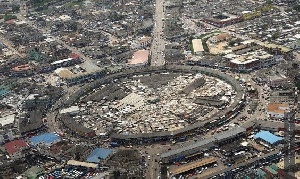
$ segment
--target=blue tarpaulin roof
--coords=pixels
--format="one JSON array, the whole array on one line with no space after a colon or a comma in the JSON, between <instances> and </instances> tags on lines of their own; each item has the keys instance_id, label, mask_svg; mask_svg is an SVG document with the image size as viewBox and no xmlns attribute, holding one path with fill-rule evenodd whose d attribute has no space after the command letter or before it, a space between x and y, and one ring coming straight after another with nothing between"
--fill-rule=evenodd
<instances>
[{"instance_id":1,"label":"blue tarpaulin roof","mask_svg":"<svg viewBox=\"0 0 300 179\"><path fill-rule=\"evenodd\" d=\"M59 140L59 136L55 135L57 134L51 133L45 133L37 136L33 136L35 137L30 138L30 141L32 145L36 145L40 143L44 143L49 144L53 143L55 141Z\"/></svg>"},{"instance_id":2,"label":"blue tarpaulin roof","mask_svg":"<svg viewBox=\"0 0 300 179\"><path fill-rule=\"evenodd\" d=\"M273 144L277 142L282 140L284 138L280 137L279 137L275 135L268 131L261 131L257 133L257 135L256 133L254 137L255 139L259 138L271 144Z\"/></svg>"},{"instance_id":3,"label":"blue tarpaulin roof","mask_svg":"<svg viewBox=\"0 0 300 179\"><path fill-rule=\"evenodd\" d=\"M95 149L94 149L92 153L87 157L87 162L96 163L97 163L101 160L99 159L105 159L111 154L112 150L113 149L97 148Z\"/></svg>"}]
</instances>

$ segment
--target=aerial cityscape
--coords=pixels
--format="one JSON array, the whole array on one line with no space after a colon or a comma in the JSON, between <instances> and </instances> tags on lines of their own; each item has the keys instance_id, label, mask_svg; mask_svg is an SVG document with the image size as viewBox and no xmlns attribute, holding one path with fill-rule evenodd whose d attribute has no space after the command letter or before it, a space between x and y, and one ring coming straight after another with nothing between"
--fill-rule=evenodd
<instances>
[{"instance_id":1,"label":"aerial cityscape","mask_svg":"<svg viewBox=\"0 0 300 179\"><path fill-rule=\"evenodd\" d=\"M300 0L91 0L0 0L0 179L176 179L296 179L300 178L300 21Z\"/></svg>"}]
</instances>

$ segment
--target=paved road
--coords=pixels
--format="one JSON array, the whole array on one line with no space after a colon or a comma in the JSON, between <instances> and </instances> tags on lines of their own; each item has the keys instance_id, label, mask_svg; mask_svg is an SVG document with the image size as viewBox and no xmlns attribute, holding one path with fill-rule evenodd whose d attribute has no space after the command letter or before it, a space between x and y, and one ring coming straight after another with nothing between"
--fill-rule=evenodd
<instances>
[{"instance_id":1,"label":"paved road","mask_svg":"<svg viewBox=\"0 0 300 179\"><path fill-rule=\"evenodd\" d=\"M156 0L155 12L154 19L155 24L154 26L153 35L152 33L153 39L151 49L151 66L161 66L165 64L164 55L165 46L165 42L163 32L164 21L163 20L165 16L164 15L164 0Z\"/></svg>"}]
</instances>

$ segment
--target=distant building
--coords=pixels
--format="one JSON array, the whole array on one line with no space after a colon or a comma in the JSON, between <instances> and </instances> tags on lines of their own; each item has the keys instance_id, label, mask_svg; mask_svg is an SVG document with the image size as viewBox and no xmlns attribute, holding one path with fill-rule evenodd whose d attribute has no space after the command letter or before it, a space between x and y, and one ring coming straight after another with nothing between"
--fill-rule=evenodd
<instances>
[{"instance_id":1,"label":"distant building","mask_svg":"<svg viewBox=\"0 0 300 179\"><path fill-rule=\"evenodd\" d=\"M81 63L82 63L82 61L79 57L78 55L74 54L72 54L72 57L65 59L59 60L51 63L51 66L55 68L64 67L66 67Z\"/></svg>"},{"instance_id":2,"label":"distant building","mask_svg":"<svg viewBox=\"0 0 300 179\"><path fill-rule=\"evenodd\" d=\"M204 49L202 44L202 40L200 39L193 39L192 42L194 53L197 55L202 55L204 51Z\"/></svg>"},{"instance_id":3,"label":"distant building","mask_svg":"<svg viewBox=\"0 0 300 179\"><path fill-rule=\"evenodd\" d=\"M282 74L277 74L270 76L268 81L268 85L271 87L283 87L287 86L287 87L291 85L291 80L286 76Z\"/></svg>"},{"instance_id":4,"label":"distant building","mask_svg":"<svg viewBox=\"0 0 300 179\"><path fill-rule=\"evenodd\" d=\"M151 43L152 38L148 36L144 36L140 39L139 44L139 48L144 48L148 47Z\"/></svg>"},{"instance_id":5,"label":"distant building","mask_svg":"<svg viewBox=\"0 0 300 179\"><path fill-rule=\"evenodd\" d=\"M208 23L217 27L225 27L225 26L233 24L238 22L242 20L242 16L237 16L226 14L223 14L218 16L221 16L221 18L216 16L211 18L207 18L203 19L206 23Z\"/></svg>"},{"instance_id":6,"label":"distant building","mask_svg":"<svg viewBox=\"0 0 300 179\"><path fill-rule=\"evenodd\" d=\"M9 155L12 159L16 159L24 157L24 155L23 150L28 148L28 144L21 140L16 140L9 142L5 144L4 145L5 149Z\"/></svg>"},{"instance_id":7,"label":"distant building","mask_svg":"<svg viewBox=\"0 0 300 179\"><path fill-rule=\"evenodd\" d=\"M77 122L71 117L69 115L65 114L66 115L62 115L62 122L65 127L69 129L71 133L76 134L83 137L88 138L92 138L96 136L96 135L95 131L91 129L84 126L84 125Z\"/></svg>"},{"instance_id":8,"label":"distant building","mask_svg":"<svg viewBox=\"0 0 300 179\"><path fill-rule=\"evenodd\" d=\"M260 50L255 50L257 51L250 51L246 53L237 55L238 54L229 54L224 57L225 59L229 60L228 63L228 67L229 67L236 70L245 71L249 71L262 68L269 67L276 64L277 62L277 56L274 56L264 51Z\"/></svg>"},{"instance_id":9,"label":"distant building","mask_svg":"<svg viewBox=\"0 0 300 179\"><path fill-rule=\"evenodd\" d=\"M78 106L70 106L72 107L65 108L60 111L60 114L64 114L69 113L71 115L73 115L79 113L79 111L80 111Z\"/></svg>"},{"instance_id":10,"label":"distant building","mask_svg":"<svg viewBox=\"0 0 300 179\"><path fill-rule=\"evenodd\" d=\"M10 115L0 116L0 127L4 128L8 127L12 127L14 124L15 118L15 114L8 114Z\"/></svg>"},{"instance_id":11,"label":"distant building","mask_svg":"<svg viewBox=\"0 0 300 179\"><path fill-rule=\"evenodd\" d=\"M279 119L283 119L284 117L285 112L290 109L288 104L286 103L269 103L267 107L267 114L272 118Z\"/></svg>"},{"instance_id":12,"label":"distant building","mask_svg":"<svg viewBox=\"0 0 300 179\"><path fill-rule=\"evenodd\" d=\"M212 43L216 43L228 40L232 37L231 36L229 33L222 33L220 34L212 37L208 40Z\"/></svg>"},{"instance_id":13,"label":"distant building","mask_svg":"<svg viewBox=\"0 0 300 179\"><path fill-rule=\"evenodd\" d=\"M32 167L25 171L24 176L28 179L34 179L39 178L39 176L43 175L44 171L42 168L35 166Z\"/></svg>"},{"instance_id":14,"label":"distant building","mask_svg":"<svg viewBox=\"0 0 300 179\"><path fill-rule=\"evenodd\" d=\"M10 141L14 139L15 137L14 133L13 133L11 128L3 130L0 131L0 144L2 144L8 141Z\"/></svg>"},{"instance_id":15,"label":"distant building","mask_svg":"<svg viewBox=\"0 0 300 179\"><path fill-rule=\"evenodd\" d=\"M61 15L61 17L60 15L58 19L63 21L67 21L71 20L71 17L67 15Z\"/></svg>"},{"instance_id":16,"label":"distant building","mask_svg":"<svg viewBox=\"0 0 300 179\"><path fill-rule=\"evenodd\" d=\"M254 139L259 140L269 145L274 146L278 144L283 141L283 138L281 137L279 137L275 135L268 131L262 131L258 132L258 133L254 135Z\"/></svg>"},{"instance_id":17,"label":"distant building","mask_svg":"<svg viewBox=\"0 0 300 179\"><path fill-rule=\"evenodd\" d=\"M104 160L108 158L111 154L112 153L112 149L98 148L97 148L93 150L91 154L87 157L86 161L92 163L97 163L101 161L99 160Z\"/></svg>"},{"instance_id":18,"label":"distant building","mask_svg":"<svg viewBox=\"0 0 300 179\"><path fill-rule=\"evenodd\" d=\"M51 146L52 145L60 141L60 137L57 135L53 133L43 133L45 134L38 135L31 138L30 139L30 144L34 146L41 145Z\"/></svg>"},{"instance_id":19,"label":"distant building","mask_svg":"<svg viewBox=\"0 0 300 179\"><path fill-rule=\"evenodd\" d=\"M12 68L11 75L14 76L27 76L31 75L33 71L33 67L32 66L28 64L23 64L25 65L20 65Z\"/></svg>"},{"instance_id":20,"label":"distant building","mask_svg":"<svg viewBox=\"0 0 300 179\"><path fill-rule=\"evenodd\" d=\"M43 120L42 111L38 110L33 110L35 111L31 111L29 114L25 115L20 116L19 127L20 133L23 135L34 132L41 130L46 126L44 125ZM29 115L29 118L28 116Z\"/></svg>"},{"instance_id":21,"label":"distant building","mask_svg":"<svg viewBox=\"0 0 300 179\"><path fill-rule=\"evenodd\" d=\"M148 50L138 50L140 51L136 51L133 55L132 59L128 61L127 66L130 67L135 67L144 66L148 64L149 52Z\"/></svg>"}]
</instances>

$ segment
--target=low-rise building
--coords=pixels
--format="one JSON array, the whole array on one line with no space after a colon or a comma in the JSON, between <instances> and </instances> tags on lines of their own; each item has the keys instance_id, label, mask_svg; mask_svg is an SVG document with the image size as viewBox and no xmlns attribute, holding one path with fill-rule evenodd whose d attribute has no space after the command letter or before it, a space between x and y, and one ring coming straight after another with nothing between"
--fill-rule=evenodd
<instances>
[{"instance_id":1,"label":"low-rise building","mask_svg":"<svg viewBox=\"0 0 300 179\"><path fill-rule=\"evenodd\" d=\"M193 39L192 42L194 53L197 55L202 55L204 51L203 44L202 45L202 40L200 39Z\"/></svg>"},{"instance_id":2,"label":"low-rise building","mask_svg":"<svg viewBox=\"0 0 300 179\"><path fill-rule=\"evenodd\" d=\"M254 135L254 139L264 142L266 144L271 145L269 146L274 146L280 143L281 141L282 143L283 138L281 137L279 137L275 135L268 131L262 131L258 132L258 133Z\"/></svg>"},{"instance_id":3,"label":"low-rise building","mask_svg":"<svg viewBox=\"0 0 300 179\"><path fill-rule=\"evenodd\" d=\"M230 68L241 71L250 71L256 69L262 68L269 67L276 64L277 62L277 56L274 56L262 50L258 50L254 51L250 51L246 53L238 55L236 54L229 54L225 56L226 57L224 58L229 60L228 65Z\"/></svg>"},{"instance_id":4,"label":"low-rise building","mask_svg":"<svg viewBox=\"0 0 300 179\"><path fill-rule=\"evenodd\" d=\"M0 116L0 125L2 128L11 127L14 125L15 118L15 114L8 114L10 115Z\"/></svg>"},{"instance_id":5,"label":"low-rise building","mask_svg":"<svg viewBox=\"0 0 300 179\"><path fill-rule=\"evenodd\" d=\"M267 107L267 114L272 118L279 119L283 119L284 117L285 112L290 109L289 106L289 104L285 103L269 103Z\"/></svg>"},{"instance_id":6,"label":"low-rise building","mask_svg":"<svg viewBox=\"0 0 300 179\"><path fill-rule=\"evenodd\" d=\"M232 36L228 33L222 33L220 34L212 37L208 40L212 43L216 43L221 42L227 40L229 40L231 37Z\"/></svg>"},{"instance_id":7,"label":"low-rise building","mask_svg":"<svg viewBox=\"0 0 300 179\"><path fill-rule=\"evenodd\" d=\"M79 113L80 111L78 106L70 106L72 107L65 108L60 111L60 114L63 114L70 113L68 114L73 115Z\"/></svg>"},{"instance_id":8,"label":"low-rise building","mask_svg":"<svg viewBox=\"0 0 300 179\"><path fill-rule=\"evenodd\" d=\"M23 64L25 65L20 65L12 68L11 75L14 76L28 76L32 74L34 69L31 65L27 64Z\"/></svg>"},{"instance_id":9,"label":"low-rise building","mask_svg":"<svg viewBox=\"0 0 300 179\"><path fill-rule=\"evenodd\" d=\"M35 166L32 167L25 171L24 176L28 179L35 179L42 175L43 175L44 171L42 168Z\"/></svg>"},{"instance_id":10,"label":"low-rise building","mask_svg":"<svg viewBox=\"0 0 300 179\"><path fill-rule=\"evenodd\" d=\"M30 139L30 144L34 146L41 145L51 146L52 145L60 141L60 140L59 136L53 133L43 133L45 134L38 135L31 138Z\"/></svg>"},{"instance_id":11,"label":"low-rise building","mask_svg":"<svg viewBox=\"0 0 300 179\"><path fill-rule=\"evenodd\" d=\"M281 87L290 86L291 84L291 80L286 76L282 74L276 74L271 76L270 76L268 81L268 85L271 87Z\"/></svg>"},{"instance_id":12,"label":"low-rise building","mask_svg":"<svg viewBox=\"0 0 300 179\"><path fill-rule=\"evenodd\" d=\"M4 145L5 149L10 157L13 159L16 159L21 158L25 156L23 152L23 150L27 149L29 147L28 144L21 140L16 140L9 142L5 144Z\"/></svg>"},{"instance_id":13,"label":"low-rise building","mask_svg":"<svg viewBox=\"0 0 300 179\"><path fill-rule=\"evenodd\" d=\"M109 158L109 157L112 153L113 152L112 149L98 148L97 148L93 150L87 158L86 161L92 163L98 163L102 160L104 160L108 158Z\"/></svg>"}]
</instances>

